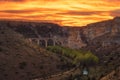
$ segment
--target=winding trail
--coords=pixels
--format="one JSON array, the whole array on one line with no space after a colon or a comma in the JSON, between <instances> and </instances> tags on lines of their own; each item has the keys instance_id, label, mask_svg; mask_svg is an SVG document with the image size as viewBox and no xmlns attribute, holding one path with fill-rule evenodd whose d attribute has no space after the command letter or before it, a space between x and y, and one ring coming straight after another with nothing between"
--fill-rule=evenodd
<instances>
[{"instance_id":1,"label":"winding trail","mask_svg":"<svg viewBox=\"0 0 120 80\"><path fill-rule=\"evenodd\" d=\"M37 78L31 80L63 80L63 79L72 75L80 74L80 69L78 68L74 68L72 69L71 69L67 71L63 72L53 75L42 78Z\"/></svg>"}]
</instances>

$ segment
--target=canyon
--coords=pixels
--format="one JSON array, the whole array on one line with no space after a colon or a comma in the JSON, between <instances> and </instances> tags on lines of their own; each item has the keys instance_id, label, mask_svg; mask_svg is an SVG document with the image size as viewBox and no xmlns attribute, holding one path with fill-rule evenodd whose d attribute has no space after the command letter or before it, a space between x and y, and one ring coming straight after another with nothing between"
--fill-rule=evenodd
<instances>
[{"instance_id":1,"label":"canyon","mask_svg":"<svg viewBox=\"0 0 120 80\"><path fill-rule=\"evenodd\" d=\"M12 45L18 46L24 51L24 48L22 48L23 44L22 46L21 44L23 43L18 41L24 38L27 43L25 45L32 44L30 45L35 45L41 47L42 47L42 52L40 54L45 53L44 55L48 52L43 49L43 48L47 48L49 46L61 46L65 47L79 50L80 49L87 51L91 51L92 52L99 57L100 61L97 67L99 68L100 67L102 71L100 76L98 72L99 77L98 80L113 80L111 79L107 79L113 77L113 79L120 80L113 75L117 74L118 77L119 72L115 70L119 70L120 62L119 64L120 58L120 17L116 17L113 19L89 24L85 26L81 26L77 27L73 26L61 26L57 24L53 23L41 22L34 22L20 21L4 20L0 20L0 22L1 30L5 28L5 35L7 34L7 36L4 36L2 34L2 30L0 39L1 37L2 42L6 41L7 43L11 42L9 46L9 44L5 45L9 48L11 44ZM52 57L44 56L43 62L48 63L50 66L51 66L49 70L48 68L48 72L51 68L53 70L52 74L58 71L58 72L61 71L57 68L56 67L54 71L53 63L51 64L49 64L50 63L52 62L50 58ZM32 54L37 53L38 56L39 54L39 51L35 49L35 50L28 46L27 46L25 51L24 53L27 55L25 52L26 52L30 52L33 56L35 55ZM57 65L61 66L66 65L65 63L60 61L61 60L58 60L54 62ZM6 28L7 27L14 31L8 32L7 33L8 30ZM8 35L15 35L13 39L9 36ZM56 60L56 58L60 59L54 55L53 60ZM37 57L38 65L40 62L39 61L39 57L42 58L40 57L42 56ZM47 69L46 72L45 72L40 69L37 70L41 70L40 71L47 74ZM30 59L25 62L29 62L29 60L32 62L30 58L29 57L27 58ZM34 66L31 62L30 65ZM30 77L33 74L29 74ZM42 65L46 67L48 66L44 65ZM33 59L36 58L36 55ZM15 41L15 42L13 41L14 39ZM27 50L28 47L29 50ZM49 55L51 55L50 52ZM24 54L21 55L24 56ZM45 62L45 61L47 61L49 62ZM41 65L41 64L39 65L40 67ZM32 69L31 66L30 69ZM25 75L27 75L26 72ZM34 75L35 77L37 76L35 75ZM17 51L15 51L16 52L17 54ZM107 70L106 68L107 65ZM40 74L43 75L45 74ZM7 38L7 42L6 40Z\"/></svg>"},{"instance_id":2,"label":"canyon","mask_svg":"<svg viewBox=\"0 0 120 80\"><path fill-rule=\"evenodd\" d=\"M94 39L107 34L110 34L110 36L116 35L116 34L120 33L120 17L115 17L114 19L110 20L108 20L100 22L89 24L87 26L77 27L72 26L66 27L51 23L35 22L30 22L14 21L6 21L2 20L0 21L0 25L5 26L7 26L22 34L28 41L36 43L42 47L45 47L53 45L60 45L66 47L72 48L75 49L79 49L88 45L89 45L92 40L94 40ZM105 46L112 44L120 44L120 41L119 36L117 40L103 41L102 40L102 45Z\"/></svg>"}]
</instances>

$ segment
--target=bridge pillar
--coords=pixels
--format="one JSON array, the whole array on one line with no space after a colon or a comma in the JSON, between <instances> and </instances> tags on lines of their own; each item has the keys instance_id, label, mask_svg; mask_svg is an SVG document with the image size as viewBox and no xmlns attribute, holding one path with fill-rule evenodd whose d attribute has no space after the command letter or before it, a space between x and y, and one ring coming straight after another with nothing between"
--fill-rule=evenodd
<instances>
[{"instance_id":1,"label":"bridge pillar","mask_svg":"<svg viewBox=\"0 0 120 80\"><path fill-rule=\"evenodd\" d=\"M47 42L49 41L45 40L45 47L47 47L48 46Z\"/></svg>"},{"instance_id":2,"label":"bridge pillar","mask_svg":"<svg viewBox=\"0 0 120 80\"><path fill-rule=\"evenodd\" d=\"M61 40L61 46L63 46L63 42Z\"/></svg>"},{"instance_id":3,"label":"bridge pillar","mask_svg":"<svg viewBox=\"0 0 120 80\"><path fill-rule=\"evenodd\" d=\"M54 43L56 43L53 39L53 46L57 45Z\"/></svg>"},{"instance_id":4,"label":"bridge pillar","mask_svg":"<svg viewBox=\"0 0 120 80\"><path fill-rule=\"evenodd\" d=\"M38 46L40 43L38 38L37 41Z\"/></svg>"}]
</instances>

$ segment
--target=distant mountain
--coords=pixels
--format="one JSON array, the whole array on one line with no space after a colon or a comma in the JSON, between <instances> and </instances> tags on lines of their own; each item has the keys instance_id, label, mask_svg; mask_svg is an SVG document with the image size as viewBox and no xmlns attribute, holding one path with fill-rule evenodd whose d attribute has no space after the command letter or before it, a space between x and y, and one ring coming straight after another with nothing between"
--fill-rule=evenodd
<instances>
[{"instance_id":1,"label":"distant mountain","mask_svg":"<svg viewBox=\"0 0 120 80\"><path fill-rule=\"evenodd\" d=\"M55 74L64 70L65 69L61 69L62 65L64 65L64 64L60 59L60 58L56 56L56 55L45 50L40 48L39 46L32 44L25 40L23 36L12 30L7 27L0 25L0 80L30 80L37 77L41 77L43 78L52 74Z\"/></svg>"}]
</instances>

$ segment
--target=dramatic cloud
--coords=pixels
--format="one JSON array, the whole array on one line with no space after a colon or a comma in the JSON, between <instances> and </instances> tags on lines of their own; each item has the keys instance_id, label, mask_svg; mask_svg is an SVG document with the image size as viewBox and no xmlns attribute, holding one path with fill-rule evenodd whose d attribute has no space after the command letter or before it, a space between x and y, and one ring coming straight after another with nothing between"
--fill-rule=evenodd
<instances>
[{"instance_id":1,"label":"dramatic cloud","mask_svg":"<svg viewBox=\"0 0 120 80\"><path fill-rule=\"evenodd\" d=\"M111 14L110 12L111 16L120 16L120 9L116 10L111 11Z\"/></svg>"},{"instance_id":2,"label":"dramatic cloud","mask_svg":"<svg viewBox=\"0 0 120 80\"><path fill-rule=\"evenodd\" d=\"M57 23L61 25L62 25L69 26L67 25L76 26L83 26L87 24L104 20L111 19L116 16L120 16L120 0L91 0L93 1L85 0L0 0L0 6L1 4L0 13L0 19L10 19L27 20L43 21L47 21Z\"/></svg>"},{"instance_id":3,"label":"dramatic cloud","mask_svg":"<svg viewBox=\"0 0 120 80\"><path fill-rule=\"evenodd\" d=\"M32 12L36 10L1 10L0 12L7 13L16 13L14 14L21 13L34 13Z\"/></svg>"},{"instance_id":4,"label":"dramatic cloud","mask_svg":"<svg viewBox=\"0 0 120 80\"><path fill-rule=\"evenodd\" d=\"M0 0L0 2L22 2L26 0L24 0Z\"/></svg>"}]
</instances>

